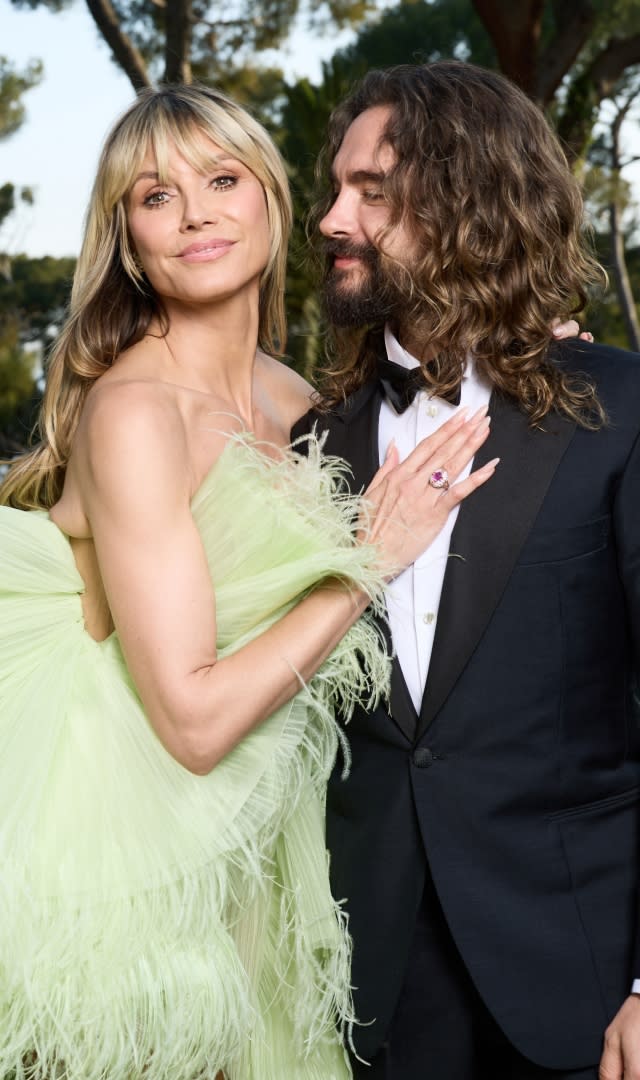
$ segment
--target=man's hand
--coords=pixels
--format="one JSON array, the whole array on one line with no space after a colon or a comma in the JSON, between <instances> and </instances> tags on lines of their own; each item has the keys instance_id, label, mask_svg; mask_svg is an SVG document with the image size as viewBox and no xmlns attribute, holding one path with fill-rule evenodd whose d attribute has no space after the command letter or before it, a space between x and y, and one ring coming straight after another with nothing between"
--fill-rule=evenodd
<instances>
[{"instance_id":1,"label":"man's hand","mask_svg":"<svg viewBox=\"0 0 640 1080\"><path fill-rule=\"evenodd\" d=\"M604 1049L600 1063L599 1080L640 1080L640 994L631 994L625 1001L607 1029L604 1038Z\"/></svg>"}]
</instances>

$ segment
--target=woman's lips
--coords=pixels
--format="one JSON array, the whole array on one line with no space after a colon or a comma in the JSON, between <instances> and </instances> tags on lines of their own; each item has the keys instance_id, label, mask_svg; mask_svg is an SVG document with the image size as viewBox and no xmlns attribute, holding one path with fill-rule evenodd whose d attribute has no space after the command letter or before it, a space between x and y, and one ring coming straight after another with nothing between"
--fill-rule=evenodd
<instances>
[{"instance_id":1,"label":"woman's lips","mask_svg":"<svg viewBox=\"0 0 640 1080\"><path fill-rule=\"evenodd\" d=\"M235 242L226 240L212 240L212 241L196 243L188 246L178 256L181 260L189 262L203 262L217 259L230 251Z\"/></svg>"}]
</instances>

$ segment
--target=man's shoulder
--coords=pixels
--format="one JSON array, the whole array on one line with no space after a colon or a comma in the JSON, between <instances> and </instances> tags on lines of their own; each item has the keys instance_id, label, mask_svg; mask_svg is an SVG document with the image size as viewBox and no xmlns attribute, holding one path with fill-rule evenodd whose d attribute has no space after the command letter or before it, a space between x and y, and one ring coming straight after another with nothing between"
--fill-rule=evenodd
<instances>
[{"instance_id":1,"label":"man's shoulder","mask_svg":"<svg viewBox=\"0 0 640 1080\"><path fill-rule=\"evenodd\" d=\"M576 338L565 340L555 346L553 354L554 359L561 367L590 375L597 382L627 380L632 383L640 378L640 353L596 342L592 343Z\"/></svg>"},{"instance_id":2,"label":"man's shoulder","mask_svg":"<svg viewBox=\"0 0 640 1080\"><path fill-rule=\"evenodd\" d=\"M640 354L613 346L572 339L564 342L554 351L554 359L565 372L579 379L583 377L593 385L597 396L607 415L611 424L637 431L640 425Z\"/></svg>"},{"instance_id":3,"label":"man's shoulder","mask_svg":"<svg viewBox=\"0 0 640 1080\"><path fill-rule=\"evenodd\" d=\"M296 422L292 429L292 440L309 434L315 430L318 434L342 430L345 426L349 426L353 421L366 415L367 407L374 403L378 385L376 381L370 381L335 405L326 407L320 402L314 406Z\"/></svg>"}]
</instances>

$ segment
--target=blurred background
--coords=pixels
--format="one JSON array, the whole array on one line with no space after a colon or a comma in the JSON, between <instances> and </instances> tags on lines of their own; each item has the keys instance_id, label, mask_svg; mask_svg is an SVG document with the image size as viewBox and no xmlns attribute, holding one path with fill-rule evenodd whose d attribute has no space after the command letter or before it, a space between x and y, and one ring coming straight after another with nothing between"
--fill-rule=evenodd
<instances>
[{"instance_id":1,"label":"blurred background","mask_svg":"<svg viewBox=\"0 0 640 1080\"><path fill-rule=\"evenodd\" d=\"M322 359L323 329L304 237L304 218L313 196L313 169L330 111L366 68L454 57L500 70L517 83L550 116L584 189L598 254L610 275L609 292L589 309L585 323L600 341L640 350L640 330L636 300L640 301L640 0L405 0L398 4L383 0L0 0L0 457L9 458L27 443L40 395L47 350L65 313L87 199L103 136L140 87L150 84L198 80L220 87L248 105L272 132L288 163L297 216L288 279L289 338L286 350L291 362L310 380Z\"/></svg>"}]
</instances>

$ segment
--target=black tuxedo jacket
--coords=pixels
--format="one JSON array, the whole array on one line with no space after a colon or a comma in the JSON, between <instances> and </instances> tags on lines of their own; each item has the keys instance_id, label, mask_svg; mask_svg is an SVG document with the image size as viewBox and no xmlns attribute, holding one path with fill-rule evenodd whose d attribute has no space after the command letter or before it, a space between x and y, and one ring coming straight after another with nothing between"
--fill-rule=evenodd
<instances>
[{"instance_id":1,"label":"black tuxedo jacket","mask_svg":"<svg viewBox=\"0 0 640 1080\"><path fill-rule=\"evenodd\" d=\"M494 477L463 504L452 537L428 679L419 716L415 711L395 660L390 706L356 713L347 729L354 763L345 782L337 769L329 787L327 831L334 896L345 899L354 941L353 979L357 1014L364 1025L354 1033L358 1053L369 1059L382 1044L399 994L428 863L453 936L479 992L510 1040L528 1058L548 1068L574 1069L598 1060L604 1029L640 974L640 957L634 958L637 906L640 781L640 742L634 706L634 681L640 638L640 356L577 341L558 349L558 363L590 375L610 418L606 428L591 433L553 414L535 431L512 402L493 395L491 434L475 461L502 458ZM353 469L353 491L364 489L377 468L380 388L371 382L330 415L310 413L294 428L294 438L316 427L327 432L326 452L344 457Z\"/></svg>"}]
</instances>

